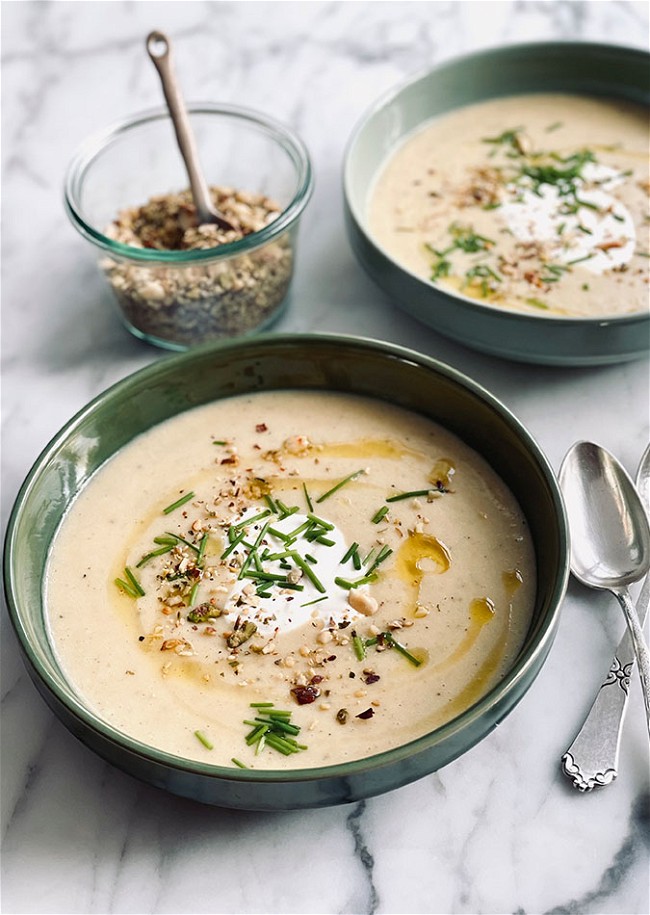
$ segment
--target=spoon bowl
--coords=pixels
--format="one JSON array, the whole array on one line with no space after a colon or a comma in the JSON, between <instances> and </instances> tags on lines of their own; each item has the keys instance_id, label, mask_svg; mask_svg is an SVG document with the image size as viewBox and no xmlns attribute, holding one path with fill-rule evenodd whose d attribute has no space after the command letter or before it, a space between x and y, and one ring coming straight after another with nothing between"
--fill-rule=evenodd
<instances>
[{"instance_id":1,"label":"spoon bowl","mask_svg":"<svg viewBox=\"0 0 650 915\"><path fill-rule=\"evenodd\" d=\"M650 657L638 617L627 590L628 586L644 577L650 568L650 529L643 503L629 476L616 458L603 448L593 443L583 441L572 445L562 463L559 478L568 513L571 543L571 571L575 578L588 587L613 592L622 607L634 646L642 685L647 720L650 731Z\"/></svg>"},{"instance_id":2,"label":"spoon bowl","mask_svg":"<svg viewBox=\"0 0 650 915\"><path fill-rule=\"evenodd\" d=\"M560 482L570 519L572 545L571 550L571 569L574 576L586 586L604 590L632 584L642 578L650 567L650 532L644 507L631 479L616 458L603 448L590 442L579 442L572 447L565 458L560 471Z\"/></svg>"}]
</instances>

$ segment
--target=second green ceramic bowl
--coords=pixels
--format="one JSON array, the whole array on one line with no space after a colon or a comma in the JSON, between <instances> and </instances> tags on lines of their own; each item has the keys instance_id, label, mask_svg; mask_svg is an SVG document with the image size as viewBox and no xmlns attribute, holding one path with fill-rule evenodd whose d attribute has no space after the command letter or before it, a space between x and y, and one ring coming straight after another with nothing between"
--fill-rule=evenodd
<instances>
[{"instance_id":1,"label":"second green ceramic bowl","mask_svg":"<svg viewBox=\"0 0 650 915\"><path fill-rule=\"evenodd\" d=\"M379 342L336 336L268 336L225 344L204 346L183 355L168 357L140 371L101 394L66 425L41 454L21 488L12 512L5 541L4 577L8 608L30 675L46 701L73 734L109 762L150 784L204 803L236 808L265 810L313 807L350 802L396 788L446 765L486 736L516 706L539 672L551 646L568 577L568 536L563 504L555 477L543 453L515 417L493 396L457 371L422 355ZM381 398L440 422L483 455L513 491L527 517L536 552L538 586L533 619L524 644L504 679L476 704L445 725L402 746L368 758L334 766L291 771L249 770L213 766L173 756L134 740L94 714L62 672L48 637L43 583L50 541L73 499L97 469L129 441L153 425L200 404L238 394L276 389L307 389L341 391Z\"/></svg>"},{"instance_id":2,"label":"second green ceramic bowl","mask_svg":"<svg viewBox=\"0 0 650 915\"><path fill-rule=\"evenodd\" d=\"M650 312L593 319L518 313L450 293L401 267L374 241L366 223L367 201L377 174L389 155L407 135L433 118L460 107L499 96L541 92L555 92L614 97L650 106L650 54L636 49L588 43L551 42L501 47L469 55L440 65L386 94L365 114L352 135L346 153L344 171L345 218L352 248L369 275L401 308L440 333L477 350L520 361L553 365L585 365L614 363L642 357L650 350Z\"/></svg>"}]
</instances>

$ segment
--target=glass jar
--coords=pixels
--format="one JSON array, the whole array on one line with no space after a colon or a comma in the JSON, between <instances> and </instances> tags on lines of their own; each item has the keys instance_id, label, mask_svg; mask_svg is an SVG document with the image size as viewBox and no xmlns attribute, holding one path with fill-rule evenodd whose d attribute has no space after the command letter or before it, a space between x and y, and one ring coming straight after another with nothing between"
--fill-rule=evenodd
<instances>
[{"instance_id":1,"label":"glass jar","mask_svg":"<svg viewBox=\"0 0 650 915\"><path fill-rule=\"evenodd\" d=\"M245 336L266 328L281 315L294 268L299 220L311 194L313 184L311 164L304 144L294 132L262 114L235 106L204 103L187 106L207 184L228 194L234 205L246 208L249 200L271 199L277 207L271 221L235 240L213 246L163 250L146 246L138 238L126 244L114 228L118 215L139 208L154 198L170 198L188 190L188 181L167 109L148 110L90 137L74 156L65 176L65 206L74 227L100 251L99 265L115 296L123 322L135 336L170 350L183 350L207 340Z\"/></svg>"}]
</instances>

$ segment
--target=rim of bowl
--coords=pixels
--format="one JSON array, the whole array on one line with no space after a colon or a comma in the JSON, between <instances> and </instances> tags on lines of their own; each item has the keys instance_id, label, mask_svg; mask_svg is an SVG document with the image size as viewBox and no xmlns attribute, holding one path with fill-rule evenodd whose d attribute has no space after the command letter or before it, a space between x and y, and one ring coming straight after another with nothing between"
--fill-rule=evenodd
<instances>
[{"instance_id":1,"label":"rim of bowl","mask_svg":"<svg viewBox=\"0 0 650 915\"><path fill-rule=\"evenodd\" d=\"M66 170L64 178L64 204L70 220L80 234L104 250L119 257L148 262L164 262L170 264L189 264L209 260L231 257L261 246L289 229L301 214L312 194L314 182L312 165L307 147L295 131L273 118L255 110L235 105L204 102L193 102L186 105L189 115L221 115L250 124L275 139L288 154L296 169L297 187L292 199L275 220L261 229L233 242L225 243L214 248L177 251L139 248L123 244L110 238L93 226L83 217L79 203L80 189L86 172L100 152L116 139L142 126L159 121L171 121L168 109L163 106L143 110L113 123L89 136L76 150Z\"/></svg>"},{"instance_id":2,"label":"rim of bowl","mask_svg":"<svg viewBox=\"0 0 650 915\"><path fill-rule=\"evenodd\" d=\"M518 685L548 652L555 636L561 604L569 577L568 523L559 484L547 458L520 420L494 395L477 382L447 364L405 347L365 337L337 334L262 334L251 340L241 339L217 343L209 342L143 367L110 386L82 407L47 444L30 469L15 499L8 522L4 546L3 567L4 588L11 622L22 649L38 678L71 715L105 740L140 758L186 774L242 782L305 782L369 772L423 752L467 727L500 703L505 695L516 690ZM513 429L537 464L549 490L558 524L560 553L564 558L557 569L554 586L544 617L539 621L534 642L523 646L508 673L479 700L451 720L419 737L376 754L331 765L296 769L242 769L202 762L173 754L145 744L113 726L91 711L74 691L59 668L54 676L41 661L22 624L22 615L13 587L13 564L15 532L21 509L42 469L81 423L102 402L120 399L129 388L160 372L167 372L210 353L223 355L252 346L266 347L313 344L361 348L391 357L445 377L474 395L495 412ZM513 707L523 697L523 693L513 701Z\"/></svg>"},{"instance_id":3,"label":"rim of bowl","mask_svg":"<svg viewBox=\"0 0 650 915\"><path fill-rule=\"evenodd\" d=\"M572 324L579 326L595 323L601 325L634 323L650 321L650 311L622 314L611 314L595 316L582 316L525 312L510 308L498 307L430 282L397 262L391 254L371 236L367 228L367 221L352 203L351 192L350 162L354 146L367 123L380 111L413 85L435 73L467 61L519 53L526 51L534 52L556 48L565 50L569 48L591 52L619 52L645 60L650 64L650 52L633 46L593 42L578 42L570 40L554 40L497 45L452 57L433 66L424 68L386 90L365 111L355 125L344 150L342 183L346 204L358 229L373 248L390 264L392 269L416 282L424 289L430 289L454 301L460 301L480 313L507 315L509 319L519 322L533 320L545 323ZM487 99L478 98L473 102L457 105L440 115L434 115L422 122L421 126L437 117L460 110L470 104L479 104ZM409 134L404 134L393 148L393 153Z\"/></svg>"}]
</instances>

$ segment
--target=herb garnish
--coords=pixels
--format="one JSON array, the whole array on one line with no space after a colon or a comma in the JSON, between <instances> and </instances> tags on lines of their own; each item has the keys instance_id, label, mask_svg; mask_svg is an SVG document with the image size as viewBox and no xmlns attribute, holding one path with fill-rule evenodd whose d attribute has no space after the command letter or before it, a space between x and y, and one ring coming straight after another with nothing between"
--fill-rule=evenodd
<instances>
[{"instance_id":1,"label":"herb garnish","mask_svg":"<svg viewBox=\"0 0 650 915\"><path fill-rule=\"evenodd\" d=\"M171 551L176 544L176 540L170 537L155 537L153 542L160 544L159 548L151 551L143 556L136 565L136 568L140 568L151 560L151 559Z\"/></svg>"},{"instance_id":2,"label":"herb garnish","mask_svg":"<svg viewBox=\"0 0 650 915\"><path fill-rule=\"evenodd\" d=\"M371 521L373 524L377 524L381 522L381 521L389 511L389 506L385 505L378 510L372 518Z\"/></svg>"},{"instance_id":3,"label":"herb garnish","mask_svg":"<svg viewBox=\"0 0 650 915\"><path fill-rule=\"evenodd\" d=\"M363 468L348 475L319 497L315 502L320 503L324 501L339 490L349 482L355 480L360 476L366 472Z\"/></svg>"},{"instance_id":4,"label":"herb garnish","mask_svg":"<svg viewBox=\"0 0 650 915\"><path fill-rule=\"evenodd\" d=\"M119 578L115 578L115 584L122 590L134 598L140 597L145 595L145 592L130 568L127 565L124 570L124 575L126 580Z\"/></svg>"},{"instance_id":5,"label":"herb garnish","mask_svg":"<svg viewBox=\"0 0 650 915\"><path fill-rule=\"evenodd\" d=\"M194 491L190 491L171 504L164 508L163 511L164 514L169 514L189 501L195 497Z\"/></svg>"},{"instance_id":6,"label":"herb garnish","mask_svg":"<svg viewBox=\"0 0 650 915\"><path fill-rule=\"evenodd\" d=\"M375 637L364 641L364 649L372 646L379 645L393 648L409 660L413 665L417 667L421 666L422 661L416 657L402 644L395 639L390 631L380 633Z\"/></svg>"},{"instance_id":7,"label":"herb garnish","mask_svg":"<svg viewBox=\"0 0 650 915\"><path fill-rule=\"evenodd\" d=\"M457 223L452 223L449 227L448 231L454 241L446 249L439 250L428 244L424 246L438 259L433 263L430 279L434 280L450 275L452 265L447 256L456 250L471 254L489 251L495 244L493 240L474 232L471 226L462 226Z\"/></svg>"},{"instance_id":8,"label":"herb garnish","mask_svg":"<svg viewBox=\"0 0 650 915\"><path fill-rule=\"evenodd\" d=\"M266 745L287 756L308 749L306 745L298 743L296 739L302 728L291 722L291 711L274 708L274 703L268 702L259 703L250 703L250 707L259 712L253 719L245 719L243 723L253 728L245 737L247 745L255 747L255 754L258 755Z\"/></svg>"},{"instance_id":9,"label":"herb garnish","mask_svg":"<svg viewBox=\"0 0 650 915\"><path fill-rule=\"evenodd\" d=\"M426 496L432 491L431 487L428 489L403 492L385 499L387 503L391 503L411 498Z\"/></svg>"},{"instance_id":10,"label":"herb garnish","mask_svg":"<svg viewBox=\"0 0 650 915\"><path fill-rule=\"evenodd\" d=\"M201 742L206 749L211 750L215 747L206 735L202 731L198 730L194 732L195 737Z\"/></svg>"}]
</instances>

